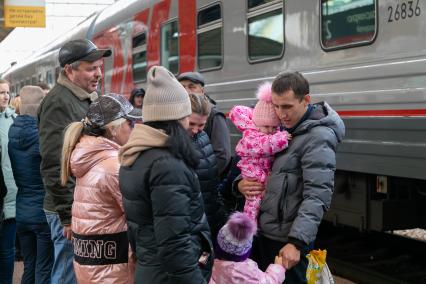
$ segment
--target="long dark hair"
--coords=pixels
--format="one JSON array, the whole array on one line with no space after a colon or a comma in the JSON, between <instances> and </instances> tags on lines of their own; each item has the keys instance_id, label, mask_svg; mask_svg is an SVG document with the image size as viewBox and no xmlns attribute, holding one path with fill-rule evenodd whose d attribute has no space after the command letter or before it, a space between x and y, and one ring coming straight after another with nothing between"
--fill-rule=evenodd
<instances>
[{"instance_id":1,"label":"long dark hair","mask_svg":"<svg viewBox=\"0 0 426 284\"><path fill-rule=\"evenodd\" d=\"M199 157L188 134L181 124L176 120L171 121L156 121L146 122L145 124L151 127L158 129L164 130L169 137L166 143L169 150L175 157L184 161L187 166L194 168L198 167L199 161Z\"/></svg>"}]
</instances>

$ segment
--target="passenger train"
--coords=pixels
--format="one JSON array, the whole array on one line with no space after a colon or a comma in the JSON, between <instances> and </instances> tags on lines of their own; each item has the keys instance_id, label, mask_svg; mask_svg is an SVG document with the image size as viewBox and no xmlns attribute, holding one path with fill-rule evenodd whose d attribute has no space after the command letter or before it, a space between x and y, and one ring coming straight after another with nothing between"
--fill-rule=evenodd
<instances>
[{"instance_id":1,"label":"passenger train","mask_svg":"<svg viewBox=\"0 0 426 284\"><path fill-rule=\"evenodd\" d=\"M314 101L327 101L344 118L347 134L338 150L335 189L332 206L325 219L336 224L356 227L362 230L382 231L426 226L426 145L426 21L426 2L421 0L206 0L121 0L103 10L94 14L70 31L54 41L26 61L13 66L2 76L12 83L12 91L17 92L24 85L45 81L52 86L60 70L57 58L59 48L68 40L79 38L91 38L99 47L112 49L112 56L104 59L102 93L115 92L127 95L136 86L145 87L147 70L153 65L163 65L176 74L197 69L207 81L206 90L225 113L235 104L252 105L255 101L255 89L261 82L272 80L277 73L287 70L299 70L309 80ZM233 144L238 140L238 133L233 128Z\"/></svg>"}]
</instances>

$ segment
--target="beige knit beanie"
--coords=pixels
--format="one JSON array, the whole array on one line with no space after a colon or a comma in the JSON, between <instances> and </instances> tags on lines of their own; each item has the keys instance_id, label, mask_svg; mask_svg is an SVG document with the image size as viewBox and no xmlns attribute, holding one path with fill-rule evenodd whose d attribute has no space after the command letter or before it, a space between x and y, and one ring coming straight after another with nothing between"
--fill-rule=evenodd
<instances>
[{"instance_id":1,"label":"beige knit beanie","mask_svg":"<svg viewBox=\"0 0 426 284\"><path fill-rule=\"evenodd\" d=\"M43 91L40 87L36 86L32 86L28 85L21 88L20 93L19 92L21 99L20 114L23 115L29 115L33 117L37 117L37 110L39 106L45 95Z\"/></svg>"},{"instance_id":2,"label":"beige knit beanie","mask_svg":"<svg viewBox=\"0 0 426 284\"><path fill-rule=\"evenodd\" d=\"M173 74L165 68L161 66L153 66L149 71L147 76L148 78L146 93L144 98L142 110L143 122L156 121L161 121L178 120L190 115L192 113L190 99L184 87L178 82Z\"/></svg>"}]
</instances>

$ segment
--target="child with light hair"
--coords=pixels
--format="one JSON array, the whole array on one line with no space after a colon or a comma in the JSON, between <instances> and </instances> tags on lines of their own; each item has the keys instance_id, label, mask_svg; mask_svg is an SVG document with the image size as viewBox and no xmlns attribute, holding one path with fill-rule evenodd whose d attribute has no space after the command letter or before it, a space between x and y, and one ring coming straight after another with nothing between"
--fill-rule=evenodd
<instances>
[{"instance_id":1,"label":"child with light hair","mask_svg":"<svg viewBox=\"0 0 426 284\"><path fill-rule=\"evenodd\" d=\"M20 96L16 96L12 98L11 98L10 102L10 106L14 109L16 114L18 115L20 114L21 98Z\"/></svg>"}]
</instances>

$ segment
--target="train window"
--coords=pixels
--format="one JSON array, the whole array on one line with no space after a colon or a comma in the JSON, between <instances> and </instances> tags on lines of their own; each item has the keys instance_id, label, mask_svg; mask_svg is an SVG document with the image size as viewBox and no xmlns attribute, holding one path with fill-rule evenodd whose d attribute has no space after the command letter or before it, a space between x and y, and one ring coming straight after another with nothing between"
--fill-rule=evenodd
<instances>
[{"instance_id":1,"label":"train window","mask_svg":"<svg viewBox=\"0 0 426 284\"><path fill-rule=\"evenodd\" d=\"M48 72L47 70L46 77L46 82L49 86L53 85L54 81L53 83L53 77L52 72L50 69Z\"/></svg>"},{"instance_id":2,"label":"train window","mask_svg":"<svg viewBox=\"0 0 426 284\"><path fill-rule=\"evenodd\" d=\"M248 7L249 9L262 5L263 5L267 3L275 1L273 0L249 0L248 3Z\"/></svg>"},{"instance_id":3,"label":"train window","mask_svg":"<svg viewBox=\"0 0 426 284\"><path fill-rule=\"evenodd\" d=\"M146 43L146 33L144 32L140 34L135 36L132 41L132 47L134 48L145 45Z\"/></svg>"},{"instance_id":4,"label":"train window","mask_svg":"<svg viewBox=\"0 0 426 284\"><path fill-rule=\"evenodd\" d=\"M178 37L179 39L178 30L178 24L177 20L173 20L175 21L169 22L161 27L161 65L169 69L172 73L177 74L179 70L179 44Z\"/></svg>"},{"instance_id":5,"label":"train window","mask_svg":"<svg viewBox=\"0 0 426 284\"><path fill-rule=\"evenodd\" d=\"M134 81L136 82L145 81L146 79L147 72L146 71L147 64L146 59L146 50L133 54L133 71Z\"/></svg>"},{"instance_id":6,"label":"train window","mask_svg":"<svg viewBox=\"0 0 426 284\"><path fill-rule=\"evenodd\" d=\"M200 11L199 10L197 21L198 19L198 27L219 20L221 20L221 8L219 4L215 4L217 5L211 6Z\"/></svg>"},{"instance_id":7,"label":"train window","mask_svg":"<svg viewBox=\"0 0 426 284\"><path fill-rule=\"evenodd\" d=\"M321 44L324 50L333 50L333 49L350 47L356 45L368 44L373 42L375 38L377 30L377 15L376 11L377 5L376 0L321 0Z\"/></svg>"},{"instance_id":8,"label":"train window","mask_svg":"<svg viewBox=\"0 0 426 284\"><path fill-rule=\"evenodd\" d=\"M147 66L146 55L146 32L137 35L133 38L132 45L133 49L132 53L133 63L132 67L133 69L133 73L134 81L137 82L145 81L147 72L146 71Z\"/></svg>"},{"instance_id":9,"label":"train window","mask_svg":"<svg viewBox=\"0 0 426 284\"><path fill-rule=\"evenodd\" d=\"M281 57L283 55L284 47L284 30L283 7L283 1L249 1L248 6L247 23L248 35L248 56L250 62L262 61ZM250 8L256 4L260 7ZM272 2L264 5L259 5L267 2Z\"/></svg>"},{"instance_id":10,"label":"train window","mask_svg":"<svg viewBox=\"0 0 426 284\"><path fill-rule=\"evenodd\" d=\"M216 5L208 7L199 11L198 15L197 32L198 67L201 70L209 70L221 68L223 55L222 48L222 25L221 6L217 3Z\"/></svg>"}]
</instances>

